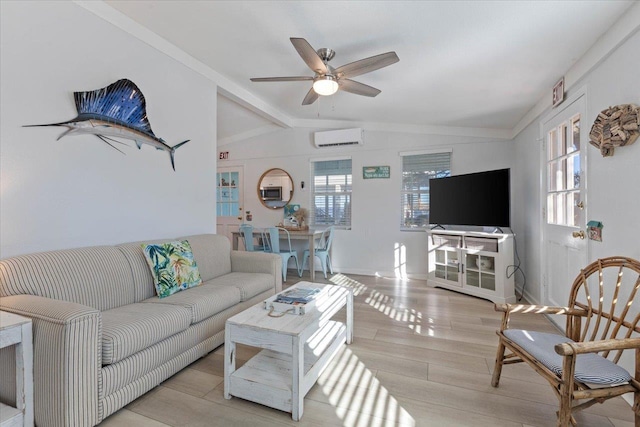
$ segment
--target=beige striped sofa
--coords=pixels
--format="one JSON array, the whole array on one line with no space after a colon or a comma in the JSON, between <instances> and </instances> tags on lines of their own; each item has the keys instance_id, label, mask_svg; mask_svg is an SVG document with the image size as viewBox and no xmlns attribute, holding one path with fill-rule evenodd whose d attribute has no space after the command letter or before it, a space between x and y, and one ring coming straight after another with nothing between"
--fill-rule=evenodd
<instances>
[{"instance_id":1,"label":"beige striped sofa","mask_svg":"<svg viewBox=\"0 0 640 427\"><path fill-rule=\"evenodd\" d=\"M38 426L90 426L98 424L108 416L223 343L225 320L231 316L281 290L282 280L280 257L273 254L231 251L229 239L220 235L206 234L154 241L189 240L204 284L161 299L157 298L150 271L143 254L140 242L46 252L0 260L0 309L32 318L34 346L34 403L35 421ZM14 352L3 350L0 354L0 401L12 404L15 400Z\"/></svg>"}]
</instances>

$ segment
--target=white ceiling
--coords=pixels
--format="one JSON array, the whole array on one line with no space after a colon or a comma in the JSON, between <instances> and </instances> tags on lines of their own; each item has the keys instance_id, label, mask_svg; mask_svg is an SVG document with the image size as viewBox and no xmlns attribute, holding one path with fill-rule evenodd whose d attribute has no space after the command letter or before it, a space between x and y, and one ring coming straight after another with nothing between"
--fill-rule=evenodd
<instances>
[{"instance_id":1,"label":"white ceiling","mask_svg":"<svg viewBox=\"0 0 640 427\"><path fill-rule=\"evenodd\" d=\"M399 125L426 125L511 130L544 95L550 98L552 86L614 23L634 2L630 1L337 1L124 1L107 0L108 4L172 43L281 113L294 119L344 120ZM337 51L330 64L335 67L384 52L395 51L401 62L353 79L380 89L382 93L372 98L341 92L329 97L322 97L312 106L302 106L301 102L310 87L309 82L251 83L249 77L313 75L289 41L289 37L304 37L315 49L326 47ZM275 126L266 119L222 97L219 103L219 138L230 139L257 134Z\"/></svg>"}]
</instances>

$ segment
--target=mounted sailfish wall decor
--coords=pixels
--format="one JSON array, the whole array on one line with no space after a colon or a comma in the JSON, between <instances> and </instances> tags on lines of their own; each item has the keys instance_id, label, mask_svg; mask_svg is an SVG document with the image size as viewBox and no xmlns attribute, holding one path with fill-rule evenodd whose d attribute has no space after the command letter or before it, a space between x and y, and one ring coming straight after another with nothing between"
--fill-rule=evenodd
<instances>
[{"instance_id":1,"label":"mounted sailfish wall decor","mask_svg":"<svg viewBox=\"0 0 640 427\"><path fill-rule=\"evenodd\" d=\"M111 143L125 144L113 138L134 140L139 150L145 143L159 150L163 150L169 153L172 167L175 172L174 154L177 149L188 142L189 140L184 141L171 147L162 139L155 136L148 120L146 110L146 102L144 96L138 87L131 81L127 79L122 79L104 88L83 92L73 92L78 115L75 119L63 122L39 125L28 125L24 127L43 126L59 126L69 128L59 136L58 140L67 135L92 134L113 148L125 154Z\"/></svg>"}]
</instances>

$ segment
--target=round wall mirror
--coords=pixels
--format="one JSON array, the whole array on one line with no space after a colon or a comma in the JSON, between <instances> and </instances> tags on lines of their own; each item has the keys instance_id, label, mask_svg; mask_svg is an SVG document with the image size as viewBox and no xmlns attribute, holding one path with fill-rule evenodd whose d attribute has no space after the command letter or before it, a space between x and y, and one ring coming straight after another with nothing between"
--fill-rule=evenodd
<instances>
[{"instance_id":1,"label":"round wall mirror","mask_svg":"<svg viewBox=\"0 0 640 427\"><path fill-rule=\"evenodd\" d=\"M293 181L291 177L285 170L274 168L263 173L259 180L257 189L259 199L264 206L271 209L278 209L282 208L289 203L293 195Z\"/></svg>"}]
</instances>

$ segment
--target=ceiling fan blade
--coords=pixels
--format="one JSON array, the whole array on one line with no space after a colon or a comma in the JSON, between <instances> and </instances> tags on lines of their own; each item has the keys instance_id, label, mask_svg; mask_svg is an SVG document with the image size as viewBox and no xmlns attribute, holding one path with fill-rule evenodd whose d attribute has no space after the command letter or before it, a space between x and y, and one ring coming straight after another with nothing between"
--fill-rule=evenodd
<instances>
[{"instance_id":1,"label":"ceiling fan blade","mask_svg":"<svg viewBox=\"0 0 640 427\"><path fill-rule=\"evenodd\" d=\"M295 38L291 37L290 40L294 46L298 53L305 62L310 69L319 74L327 74L328 72L327 67L320 57L309 43L303 38Z\"/></svg>"},{"instance_id":2,"label":"ceiling fan blade","mask_svg":"<svg viewBox=\"0 0 640 427\"><path fill-rule=\"evenodd\" d=\"M312 104L318 99L319 95L315 92L313 88L311 88L305 97L302 103L302 105L308 105Z\"/></svg>"},{"instance_id":3,"label":"ceiling fan blade","mask_svg":"<svg viewBox=\"0 0 640 427\"><path fill-rule=\"evenodd\" d=\"M341 66L335 70L335 74L342 78L348 78L353 77L373 71L393 64L399 61L399 59L395 52L392 51L360 60Z\"/></svg>"},{"instance_id":4,"label":"ceiling fan blade","mask_svg":"<svg viewBox=\"0 0 640 427\"><path fill-rule=\"evenodd\" d=\"M254 78L249 79L253 82L276 82L299 81L306 81L313 80L313 77L305 76L294 76L290 77L276 77Z\"/></svg>"},{"instance_id":5,"label":"ceiling fan blade","mask_svg":"<svg viewBox=\"0 0 640 427\"><path fill-rule=\"evenodd\" d=\"M341 90L363 96L374 97L378 95L382 91L378 89L352 80L346 79L339 79L338 83Z\"/></svg>"}]
</instances>

